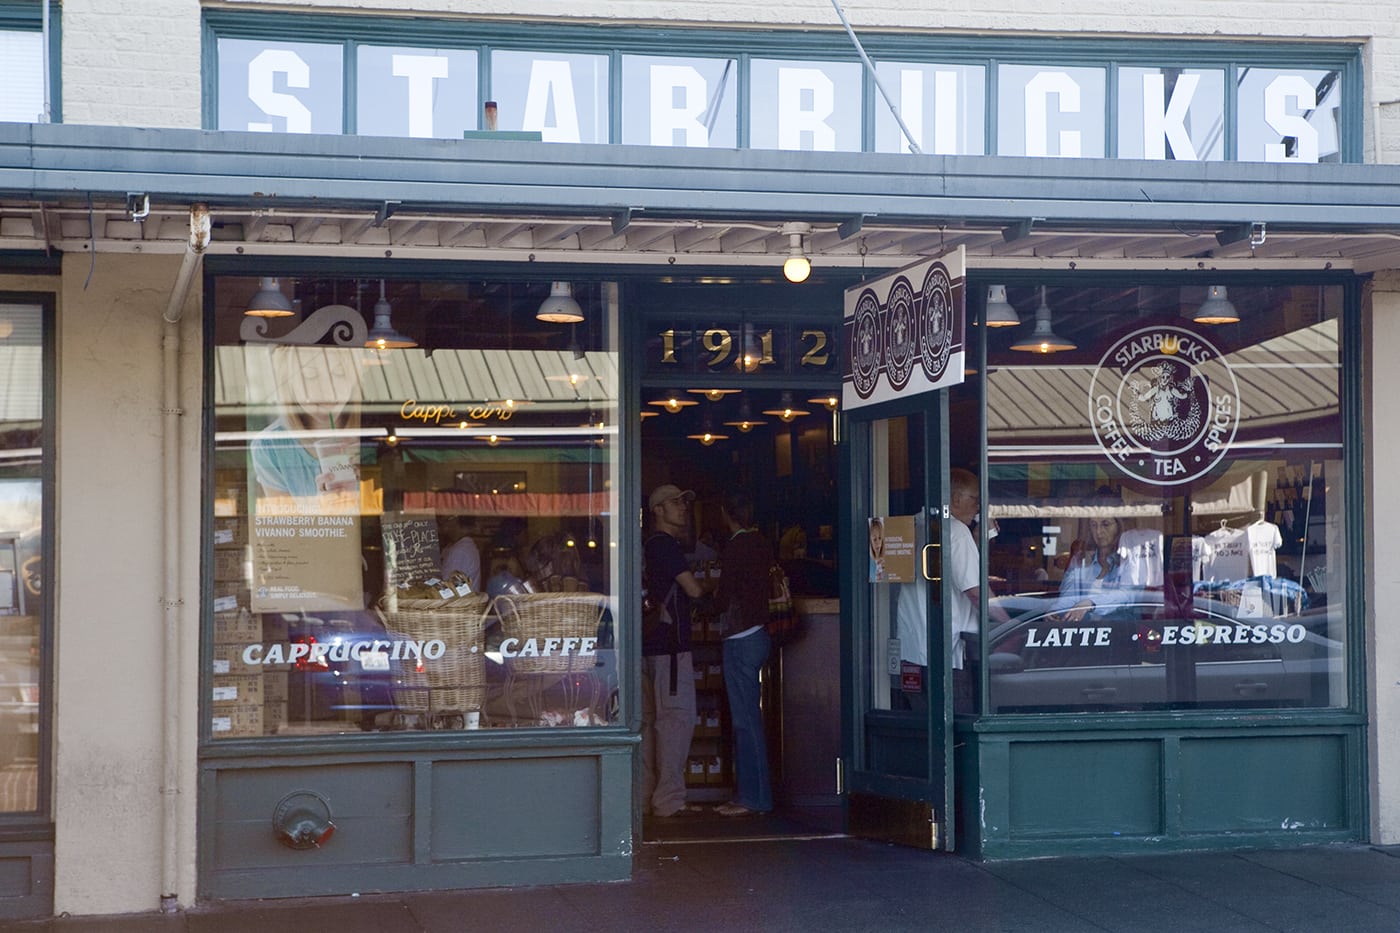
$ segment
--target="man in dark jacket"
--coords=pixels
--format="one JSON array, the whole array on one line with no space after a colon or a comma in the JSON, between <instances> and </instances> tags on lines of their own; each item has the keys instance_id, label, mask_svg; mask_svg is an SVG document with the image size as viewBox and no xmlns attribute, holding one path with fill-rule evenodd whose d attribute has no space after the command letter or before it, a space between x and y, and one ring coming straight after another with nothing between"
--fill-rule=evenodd
<instances>
[{"instance_id":1,"label":"man in dark jacket","mask_svg":"<svg viewBox=\"0 0 1400 933\"><path fill-rule=\"evenodd\" d=\"M769 572L773 559L772 545L753 525L753 498L744 490L733 490L726 494L721 512L731 534L722 552L718 607L722 609L725 626L722 661L734 742L733 759L736 777L736 798L715 810L724 816L741 816L771 812L773 805L768 759L760 699L760 670L771 648L766 626L769 615Z\"/></svg>"}]
</instances>

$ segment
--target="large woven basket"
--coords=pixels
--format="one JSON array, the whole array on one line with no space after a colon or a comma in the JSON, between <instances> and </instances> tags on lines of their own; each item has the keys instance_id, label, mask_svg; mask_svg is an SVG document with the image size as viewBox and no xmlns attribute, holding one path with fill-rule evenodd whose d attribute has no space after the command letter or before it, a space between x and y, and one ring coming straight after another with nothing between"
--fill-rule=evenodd
<instances>
[{"instance_id":1,"label":"large woven basket","mask_svg":"<svg viewBox=\"0 0 1400 933\"><path fill-rule=\"evenodd\" d=\"M545 592L524 594L508 594L497 596L493 605L505 637L517 639L516 652L520 651L532 638L540 652L546 650L546 639L596 638L606 601L602 594L585 592ZM595 655L581 655L576 647L566 654L560 645L549 656L531 657L514 656L507 659L514 673L545 673L590 670L596 666Z\"/></svg>"},{"instance_id":2,"label":"large woven basket","mask_svg":"<svg viewBox=\"0 0 1400 933\"><path fill-rule=\"evenodd\" d=\"M461 714L480 709L485 698L484 633L489 599L484 594L442 600L398 599L396 608L383 610L386 629L397 638L423 643L440 639L446 648L438 658L406 658L396 674L393 691L395 703L404 712L425 713L435 718L444 714Z\"/></svg>"}]
</instances>

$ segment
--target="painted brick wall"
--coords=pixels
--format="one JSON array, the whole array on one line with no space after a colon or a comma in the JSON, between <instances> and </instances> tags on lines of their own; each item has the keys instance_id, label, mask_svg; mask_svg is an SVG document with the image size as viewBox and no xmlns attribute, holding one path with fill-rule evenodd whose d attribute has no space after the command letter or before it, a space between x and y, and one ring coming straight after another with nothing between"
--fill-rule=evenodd
<instances>
[{"instance_id":1,"label":"painted brick wall","mask_svg":"<svg viewBox=\"0 0 1400 933\"><path fill-rule=\"evenodd\" d=\"M62 68L63 120L67 123L196 128L200 125L201 102L200 7L197 0L65 0L62 12Z\"/></svg>"}]
</instances>

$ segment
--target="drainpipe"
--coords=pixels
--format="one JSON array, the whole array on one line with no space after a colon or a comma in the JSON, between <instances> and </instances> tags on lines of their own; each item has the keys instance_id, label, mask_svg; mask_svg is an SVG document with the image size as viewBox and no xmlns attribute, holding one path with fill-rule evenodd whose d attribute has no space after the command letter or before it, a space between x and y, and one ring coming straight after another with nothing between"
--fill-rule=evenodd
<instances>
[{"instance_id":1,"label":"drainpipe","mask_svg":"<svg viewBox=\"0 0 1400 933\"><path fill-rule=\"evenodd\" d=\"M173 913L179 908L178 875L182 865L179 824L180 802L180 740L186 721L182 699L181 681L193 670L184 661L181 641L183 601L180 597L182 577L182 530L180 445L183 411L180 407L180 322L192 283L196 278L212 231L208 205L196 203L190 207L190 235L164 316L162 375L162 465L164 485L162 586L163 640L164 652L162 665L164 722L161 799L162 828L161 913Z\"/></svg>"}]
</instances>

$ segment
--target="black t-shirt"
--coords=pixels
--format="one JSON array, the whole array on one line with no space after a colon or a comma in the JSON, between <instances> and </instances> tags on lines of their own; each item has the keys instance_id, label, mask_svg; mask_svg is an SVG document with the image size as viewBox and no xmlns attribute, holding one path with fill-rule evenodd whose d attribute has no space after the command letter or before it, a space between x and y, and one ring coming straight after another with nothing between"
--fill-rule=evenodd
<instances>
[{"instance_id":1,"label":"black t-shirt","mask_svg":"<svg viewBox=\"0 0 1400 933\"><path fill-rule=\"evenodd\" d=\"M675 623L676 643L656 644L643 642L642 655L661 655L691 650L690 625L691 600L683 588L676 583L676 576L690 569L680 543L666 532L654 532L644 542L645 570L644 585L649 596L654 599L664 599L674 586L674 592L667 606Z\"/></svg>"}]
</instances>

